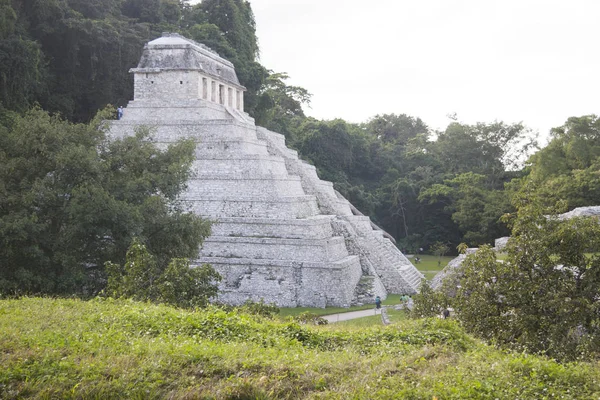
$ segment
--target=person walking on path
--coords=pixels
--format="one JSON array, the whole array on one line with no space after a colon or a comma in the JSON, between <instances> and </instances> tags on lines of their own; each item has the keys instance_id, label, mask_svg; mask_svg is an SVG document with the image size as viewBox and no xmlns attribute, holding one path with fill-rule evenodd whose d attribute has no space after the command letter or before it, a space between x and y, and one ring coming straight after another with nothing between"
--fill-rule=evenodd
<instances>
[{"instance_id":1,"label":"person walking on path","mask_svg":"<svg viewBox=\"0 0 600 400\"><path fill-rule=\"evenodd\" d=\"M117 119L120 120L122 118L123 114L123 110L122 106L119 106L117 110Z\"/></svg>"},{"instance_id":2,"label":"person walking on path","mask_svg":"<svg viewBox=\"0 0 600 400\"><path fill-rule=\"evenodd\" d=\"M381 300L380 296L376 296L375 301L376 309L380 309L381 307Z\"/></svg>"}]
</instances>

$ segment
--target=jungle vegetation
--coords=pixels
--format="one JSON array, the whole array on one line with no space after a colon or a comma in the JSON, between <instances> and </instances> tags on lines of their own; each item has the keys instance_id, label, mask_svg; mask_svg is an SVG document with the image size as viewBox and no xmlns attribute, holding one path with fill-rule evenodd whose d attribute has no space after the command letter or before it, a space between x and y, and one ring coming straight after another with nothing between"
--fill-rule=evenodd
<instances>
[{"instance_id":1,"label":"jungle vegetation","mask_svg":"<svg viewBox=\"0 0 600 400\"><path fill-rule=\"evenodd\" d=\"M582 252L598 251L597 244L577 235L578 229L552 225L540 233L546 216L581 206L597 205L600 194L600 120L596 115L573 116L551 131L548 145L539 149L535 134L525 124L496 121L467 124L455 119L442 131L432 131L420 117L401 113L376 115L360 124L340 120L318 120L306 116L302 108L310 103L310 90L286 84L287 73L262 66L251 3L243 0L205 0L194 6L183 0L0 0L0 289L1 293L92 296L106 289L109 278L104 263L115 273L109 290L128 294L127 253L136 239L150 254L157 267L155 278L179 272L209 233L209 223L180 209L176 199L185 184L193 154L193 143L182 142L162 151L146 140L151 133L141 130L135 137L108 142L101 121L110 117L110 106L124 105L132 96L133 89L128 70L137 65L144 44L168 30L204 43L234 63L241 83L248 88L245 100L246 111L261 125L286 135L287 143L317 167L320 178L333 181L336 189L395 238L402 251L413 252L420 249L435 255L445 248L452 252L463 242L472 247L493 243L493 239L513 233L518 243L501 273L511 277L511 284L488 293L491 308L474 310L475 319L493 315L484 321L512 328L490 340L521 343L525 349L541 352L562 348L564 336L593 333L598 326L597 259L581 259ZM535 299L509 291L537 268L545 270L538 281L530 276L530 285L541 285ZM498 267L483 251L480 262L471 268L482 273L480 281L464 282L474 288L487 288L485 279L499 278L481 266ZM558 319L540 319L542 315L589 318L584 325L572 321L567 331L540 329L557 323ZM574 288L565 280L573 270L553 270L559 259L581 276ZM539 332L558 335L539 348L532 344ZM157 289L148 298L175 299L176 292ZM533 320L504 320L524 307ZM572 314L559 300L567 299L584 314ZM489 326L467 323L470 330L484 335ZM472 312L467 298L460 298L464 319ZM594 232L594 227L581 222L581 232ZM552 299L548 288L563 284ZM539 245L551 246L552 252L539 251ZM597 345L597 336L581 345ZM537 255L518 253L529 248Z\"/></svg>"}]
</instances>

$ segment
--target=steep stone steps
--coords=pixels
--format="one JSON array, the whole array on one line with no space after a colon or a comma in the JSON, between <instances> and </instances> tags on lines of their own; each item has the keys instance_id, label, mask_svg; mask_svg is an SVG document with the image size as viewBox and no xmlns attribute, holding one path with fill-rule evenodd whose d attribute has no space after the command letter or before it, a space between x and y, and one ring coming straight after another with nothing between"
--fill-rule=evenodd
<instances>
[{"instance_id":1,"label":"steep stone steps","mask_svg":"<svg viewBox=\"0 0 600 400\"><path fill-rule=\"evenodd\" d=\"M324 239L334 236L330 221L332 216L317 215L317 216L301 219L248 218L242 217L220 218L214 222L211 228L212 235L217 236L242 237L262 237L296 239Z\"/></svg>"},{"instance_id":2,"label":"steep stone steps","mask_svg":"<svg viewBox=\"0 0 600 400\"><path fill-rule=\"evenodd\" d=\"M245 237L223 237L211 235L204 242L199 257L241 258L264 259L295 260L302 262L329 262L348 257L343 237L334 237L322 239L289 239L265 237L261 238Z\"/></svg>"},{"instance_id":3,"label":"steep stone steps","mask_svg":"<svg viewBox=\"0 0 600 400\"><path fill-rule=\"evenodd\" d=\"M307 218L319 215L319 210L314 196L293 196L273 198L272 196L263 195L253 198L244 198L229 195L218 197L214 194L209 197L198 197L186 196L181 198L180 202L184 205L185 209L209 219L216 220L220 218L228 218L243 215L249 218L257 218L261 219L265 218L280 219L300 219Z\"/></svg>"}]
</instances>

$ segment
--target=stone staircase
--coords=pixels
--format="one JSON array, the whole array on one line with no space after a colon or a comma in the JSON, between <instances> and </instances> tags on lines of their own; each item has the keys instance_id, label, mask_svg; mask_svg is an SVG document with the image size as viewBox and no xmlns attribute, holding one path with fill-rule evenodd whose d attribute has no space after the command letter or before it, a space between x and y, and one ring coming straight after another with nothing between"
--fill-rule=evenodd
<instances>
[{"instance_id":1,"label":"stone staircase","mask_svg":"<svg viewBox=\"0 0 600 400\"><path fill-rule=\"evenodd\" d=\"M333 214L339 217L331 222L337 234L345 235L349 253L360 256L363 274L373 277L375 286L369 291L381 296L380 290L375 282L380 281L379 285L383 284L385 292L405 294L413 294L417 292L423 276L397 248L391 241L383 237L383 231L373 230L369 217L353 215L349 202L334 191L333 186L330 182L323 181L318 178L315 167L299 159L297 151L286 148L284 136L259 127L257 131L257 137L266 141L268 145L269 153L283 157L286 161L286 167L290 174L299 176L305 193L315 196L320 210L325 214ZM357 294L355 302L361 302ZM340 218L345 221L345 225L341 223Z\"/></svg>"}]
</instances>

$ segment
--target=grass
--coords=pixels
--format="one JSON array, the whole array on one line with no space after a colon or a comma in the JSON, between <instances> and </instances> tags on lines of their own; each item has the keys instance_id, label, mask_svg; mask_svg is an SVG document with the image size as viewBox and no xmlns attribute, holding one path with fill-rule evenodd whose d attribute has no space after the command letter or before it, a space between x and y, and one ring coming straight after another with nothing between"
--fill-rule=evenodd
<instances>
[{"instance_id":1,"label":"grass","mask_svg":"<svg viewBox=\"0 0 600 400\"><path fill-rule=\"evenodd\" d=\"M289 316L295 316L305 312L309 312L318 315L328 315L353 311L373 309L375 306L375 299L373 299L373 303L367 304L361 306L347 307L349 308L337 307L315 308L308 307L284 308L280 308L280 317L285 318ZM384 305L394 305L400 303L400 294L389 294L386 299L381 303Z\"/></svg>"},{"instance_id":2,"label":"grass","mask_svg":"<svg viewBox=\"0 0 600 400\"><path fill-rule=\"evenodd\" d=\"M446 256L440 257L433 255L418 255L421 260L419 263L415 263L415 257L410 258L410 260L420 272L422 272L427 280L430 280L450 262L455 256Z\"/></svg>"},{"instance_id":3,"label":"grass","mask_svg":"<svg viewBox=\"0 0 600 400\"><path fill-rule=\"evenodd\" d=\"M308 327L289 322L282 323L242 314L229 313L213 308L195 312L130 301L102 300L89 301L26 298L18 300L0 300L0 398L121 399L324 399L540 399L544 398L591 399L600 397L600 364L586 362L559 364L547 358L499 351L468 336L455 321L438 319L418 320L400 320L389 326L339 326Z\"/></svg>"},{"instance_id":4,"label":"grass","mask_svg":"<svg viewBox=\"0 0 600 400\"><path fill-rule=\"evenodd\" d=\"M366 304L362 306L357 306L346 308L338 307L316 308L305 307L289 308L280 308L280 316L284 318L290 316L295 316L305 312L307 312L318 315L327 315L346 312L362 310L371 309L374 307L374 304Z\"/></svg>"},{"instance_id":5,"label":"grass","mask_svg":"<svg viewBox=\"0 0 600 400\"><path fill-rule=\"evenodd\" d=\"M382 326L382 319L380 314L349 320L332 323L332 327L334 325L341 328L361 328L377 326Z\"/></svg>"},{"instance_id":6,"label":"grass","mask_svg":"<svg viewBox=\"0 0 600 400\"><path fill-rule=\"evenodd\" d=\"M450 261L456 257L452 256L446 256L440 257L433 255L419 255L418 257L422 260L418 263L415 263L415 256L409 259L418 270L422 272L427 271L441 271L448 263ZM438 265L438 261L441 263Z\"/></svg>"},{"instance_id":7,"label":"grass","mask_svg":"<svg viewBox=\"0 0 600 400\"><path fill-rule=\"evenodd\" d=\"M381 326L383 324L381 314L377 314L375 315L351 320L336 322L331 325L339 326L345 328L355 327L360 328L377 326ZM390 324L396 324L406 320L408 317L407 311L400 310L396 310L392 307L388 307L387 310L388 317Z\"/></svg>"}]
</instances>

